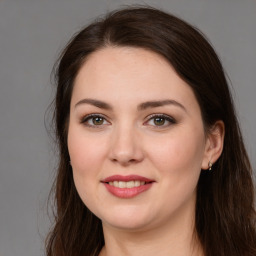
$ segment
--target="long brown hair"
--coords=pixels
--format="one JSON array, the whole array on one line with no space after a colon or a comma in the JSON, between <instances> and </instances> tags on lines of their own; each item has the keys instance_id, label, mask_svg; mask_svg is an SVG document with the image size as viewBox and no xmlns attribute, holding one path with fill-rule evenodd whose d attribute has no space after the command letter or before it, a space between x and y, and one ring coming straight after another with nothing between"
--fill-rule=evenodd
<instances>
[{"instance_id":1,"label":"long brown hair","mask_svg":"<svg viewBox=\"0 0 256 256\"><path fill-rule=\"evenodd\" d=\"M146 7L130 7L113 12L89 25L77 34L69 43L63 52L58 62L55 70L57 87L54 116L57 140L59 148L59 161L55 183L52 191L56 202L54 226L47 239L47 256L61 256L82 255L97 256L104 244L104 240L101 222L83 203L79 197L74 184L67 145L67 132L70 103L74 81L79 70L90 54L102 48L109 46L126 46L144 48L159 54L168 60L179 76L192 88L200 106L206 132L218 120L222 120L225 125L225 136L223 153L215 164L212 172L202 170L197 188L196 217L195 231L199 239L206 256L256 256L255 212L254 207L254 192L252 178L252 169L246 152L234 109L226 78L221 64L215 52L202 34L195 28L178 18L157 9Z\"/></svg>"}]
</instances>

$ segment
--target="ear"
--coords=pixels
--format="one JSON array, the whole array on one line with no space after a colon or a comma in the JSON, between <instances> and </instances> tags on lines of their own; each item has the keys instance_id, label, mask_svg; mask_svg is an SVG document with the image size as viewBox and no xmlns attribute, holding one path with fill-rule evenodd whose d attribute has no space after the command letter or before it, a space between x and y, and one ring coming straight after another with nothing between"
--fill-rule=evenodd
<instances>
[{"instance_id":1,"label":"ear","mask_svg":"<svg viewBox=\"0 0 256 256\"><path fill-rule=\"evenodd\" d=\"M223 122L224 121L218 120L212 127L207 134L205 146L204 157L202 163L201 169L205 169L203 170L209 169L209 163L212 163L213 166L216 161L217 161L221 154L223 149L224 138L225 132L225 126Z\"/></svg>"}]
</instances>

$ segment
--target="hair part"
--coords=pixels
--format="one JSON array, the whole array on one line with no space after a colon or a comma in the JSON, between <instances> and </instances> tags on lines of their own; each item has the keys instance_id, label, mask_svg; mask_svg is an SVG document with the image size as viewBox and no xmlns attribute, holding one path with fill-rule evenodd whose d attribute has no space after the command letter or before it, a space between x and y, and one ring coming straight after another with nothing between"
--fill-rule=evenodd
<instances>
[{"instance_id":1,"label":"hair part","mask_svg":"<svg viewBox=\"0 0 256 256\"><path fill-rule=\"evenodd\" d=\"M254 196L254 192L252 180L252 169L247 155L223 68L216 53L199 30L174 16L150 7L131 7L112 12L105 17L94 22L75 35L64 50L57 63L55 72L57 88L55 103L55 123L56 133L59 149L59 162L54 189L54 195L56 202L55 225L48 237L47 244L47 256L63 256L83 254L93 256L97 256L104 245L104 240L101 222L82 202L76 190L73 179L72 170L69 164L69 156L67 142L70 103L75 79L80 69L90 54L108 46L121 47L133 47L147 49L164 57L170 64L181 78L192 88L200 107L205 128L207 132L219 119L225 123L225 135L223 153L214 165L214 172L202 171L198 182L197 191L195 231L206 256L239 256L243 255L250 256L256 255L256 242Z\"/></svg>"}]
</instances>

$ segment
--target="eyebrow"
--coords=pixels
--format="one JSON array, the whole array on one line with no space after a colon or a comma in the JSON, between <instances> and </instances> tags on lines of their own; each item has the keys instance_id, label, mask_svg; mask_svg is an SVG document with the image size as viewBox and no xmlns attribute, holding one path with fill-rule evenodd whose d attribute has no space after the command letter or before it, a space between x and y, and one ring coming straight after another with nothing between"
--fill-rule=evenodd
<instances>
[{"instance_id":1,"label":"eyebrow","mask_svg":"<svg viewBox=\"0 0 256 256\"><path fill-rule=\"evenodd\" d=\"M137 108L140 112L149 108L154 108L163 106L168 105L173 105L179 107L185 111L186 112L187 112L186 108L180 103L174 100L167 99L165 100L153 101L149 101L139 104ZM94 106L102 109L109 110L113 110L112 106L105 102L99 100L86 98L81 100L75 104L75 108L80 105L85 104L93 105Z\"/></svg>"},{"instance_id":2,"label":"eyebrow","mask_svg":"<svg viewBox=\"0 0 256 256\"><path fill-rule=\"evenodd\" d=\"M142 103L138 106L138 110L144 110L150 108L154 108L163 106L168 105L173 105L181 108L186 112L187 112L186 108L180 103L174 100L170 100L168 99L166 100L154 101L150 101Z\"/></svg>"},{"instance_id":3,"label":"eyebrow","mask_svg":"<svg viewBox=\"0 0 256 256\"><path fill-rule=\"evenodd\" d=\"M80 105L85 104L87 104L95 106L99 108L108 110L112 110L112 107L107 103L99 100L91 99L83 99L81 100L75 104L75 108Z\"/></svg>"}]
</instances>

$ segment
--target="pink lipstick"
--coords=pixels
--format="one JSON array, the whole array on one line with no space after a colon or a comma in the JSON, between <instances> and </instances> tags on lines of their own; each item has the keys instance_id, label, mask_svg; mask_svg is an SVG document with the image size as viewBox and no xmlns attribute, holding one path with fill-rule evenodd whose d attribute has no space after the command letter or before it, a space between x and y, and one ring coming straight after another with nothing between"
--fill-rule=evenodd
<instances>
[{"instance_id":1,"label":"pink lipstick","mask_svg":"<svg viewBox=\"0 0 256 256\"><path fill-rule=\"evenodd\" d=\"M117 197L124 198L130 198L134 197L150 188L154 182L155 181L141 176L135 175L122 176L120 175L114 175L109 177L108 177L102 181L102 182L110 193Z\"/></svg>"}]
</instances>

